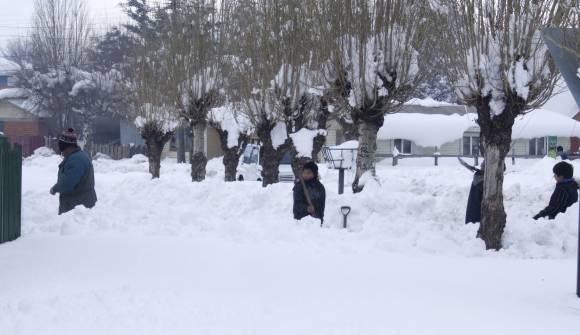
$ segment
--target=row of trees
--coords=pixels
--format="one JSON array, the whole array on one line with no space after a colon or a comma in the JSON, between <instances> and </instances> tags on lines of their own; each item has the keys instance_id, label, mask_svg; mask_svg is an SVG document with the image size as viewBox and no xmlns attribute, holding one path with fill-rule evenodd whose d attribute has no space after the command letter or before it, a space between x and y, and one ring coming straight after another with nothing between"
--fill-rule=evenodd
<instances>
[{"instance_id":1,"label":"row of trees","mask_svg":"<svg viewBox=\"0 0 580 335\"><path fill-rule=\"evenodd\" d=\"M187 126L193 135L192 151L190 156L192 181L205 179L204 134L208 125L217 129L225 152L226 180L234 180L237 163L250 134L258 136L263 148L263 186L278 182L278 166L285 151L291 152L295 171L306 161L317 156L324 143L326 127L331 120L338 121L349 139L357 139L359 144L353 192L361 192L365 180L374 176L377 135L387 113L394 113L409 99L427 93L449 98L453 86L458 101L476 107L486 165L484 187L483 216L479 234L489 249L499 249L506 220L502 195L504 161L511 143L511 128L516 117L544 103L551 95L559 75L541 39L542 27L578 27L577 3L573 0L175 0L160 5L141 0L128 0L124 5L132 23L108 33L95 43L88 38L84 6L82 0L48 0L37 2L35 25L37 30L30 40L12 44L13 57L25 55L21 77L24 86L35 92L39 102L61 113L80 111L87 117L109 108L135 120L149 149L150 169L154 178L159 176L161 150L179 126ZM49 90L77 76L83 79L68 84L66 98ZM63 11L69 13L61 20L45 20L51 15L62 15ZM80 101L93 109L74 107ZM70 122L68 116L59 116L64 124Z\"/></svg>"}]
</instances>

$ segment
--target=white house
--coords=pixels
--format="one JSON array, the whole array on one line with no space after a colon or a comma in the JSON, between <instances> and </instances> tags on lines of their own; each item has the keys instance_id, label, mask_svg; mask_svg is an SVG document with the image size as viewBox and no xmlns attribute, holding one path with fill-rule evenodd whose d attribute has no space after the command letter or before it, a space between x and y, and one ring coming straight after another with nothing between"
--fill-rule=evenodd
<instances>
[{"instance_id":1,"label":"white house","mask_svg":"<svg viewBox=\"0 0 580 335\"><path fill-rule=\"evenodd\" d=\"M429 155L436 153L443 155L455 155L473 156L479 153L479 128L476 122L477 115L475 109L460 105L442 103L431 100L419 100L415 99L401 107L400 113L387 115L383 127L378 131L377 154L381 156L391 155L395 147L400 154ZM580 148L571 146L573 138L580 137L580 123L571 117L544 109L532 111L516 120L513 130L512 154L519 156L544 156L560 145L567 151L578 152ZM341 143L341 133L340 126L333 122L329 130L327 145L333 145Z\"/></svg>"}]
</instances>

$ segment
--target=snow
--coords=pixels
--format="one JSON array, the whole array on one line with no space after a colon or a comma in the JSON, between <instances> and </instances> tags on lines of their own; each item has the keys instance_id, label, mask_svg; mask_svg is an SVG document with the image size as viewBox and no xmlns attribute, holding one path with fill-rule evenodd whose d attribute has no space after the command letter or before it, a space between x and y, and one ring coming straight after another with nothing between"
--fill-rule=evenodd
<instances>
[{"instance_id":1,"label":"snow","mask_svg":"<svg viewBox=\"0 0 580 335\"><path fill-rule=\"evenodd\" d=\"M278 149L279 147L285 143L288 137L286 125L284 122L278 121L270 133L272 144L274 148L274 149Z\"/></svg>"},{"instance_id":2,"label":"snow","mask_svg":"<svg viewBox=\"0 0 580 335\"><path fill-rule=\"evenodd\" d=\"M250 123L247 117L244 113L236 113L235 107L230 104L211 109L208 116L211 122L218 124L221 129L227 132L227 143L229 149L238 146L238 140L240 135L248 132L251 127Z\"/></svg>"},{"instance_id":3,"label":"snow","mask_svg":"<svg viewBox=\"0 0 580 335\"><path fill-rule=\"evenodd\" d=\"M46 147L42 147L35 149L34 152L33 151L34 156L41 157L50 157L56 154L53 149Z\"/></svg>"},{"instance_id":4,"label":"snow","mask_svg":"<svg viewBox=\"0 0 580 335\"><path fill-rule=\"evenodd\" d=\"M388 81L393 83L395 88L413 81L419 71L418 62L418 52L409 46L415 34L415 30L400 26L396 23L390 23L388 37L382 32L370 37L352 36L346 35L341 37L338 42L341 49L341 61L348 70L348 78L353 87L348 99L349 105L355 107L362 104L365 99L372 100L390 95L379 76L383 76Z\"/></svg>"},{"instance_id":5,"label":"snow","mask_svg":"<svg viewBox=\"0 0 580 335\"><path fill-rule=\"evenodd\" d=\"M547 203L554 185L551 169L556 160L518 160L516 166L508 165L504 187L508 224L505 237L506 250L486 253L482 242L475 238L477 225L463 225L465 205L472 175L453 159L440 159L440 167L424 166L424 160L404 159L394 168L389 161L377 165L378 183L369 183L361 194L336 194L337 173L320 167L327 194L325 229L313 220L297 222L292 219L292 184L277 184L263 189L258 182L224 183L221 159L208 161L209 180L191 184L188 165L163 160L161 179L151 180L144 155L119 161L103 160L94 161L99 202L93 210L78 208L62 216L56 215L58 199L47 193L55 180L60 157L34 155L23 162L23 238L0 246L0 267L3 273L0 288L0 330L7 335L98 334L382 334L456 334L542 334L577 335L580 303L574 292L578 205L553 221L533 221L530 217ZM339 209L342 205L352 206L348 230L340 229L342 218ZM353 176L347 172L347 183Z\"/></svg>"},{"instance_id":6,"label":"snow","mask_svg":"<svg viewBox=\"0 0 580 335\"><path fill-rule=\"evenodd\" d=\"M0 74L6 75L7 74L11 74L15 72L20 70L20 66L17 64L5 58L0 57Z\"/></svg>"},{"instance_id":7,"label":"snow","mask_svg":"<svg viewBox=\"0 0 580 335\"><path fill-rule=\"evenodd\" d=\"M511 15L505 18L508 24L508 29L496 30L494 21L497 17L497 6L492 5L481 8L485 13L481 14L482 23L473 26L475 36L484 36L469 41L470 47L463 53L465 69L463 75L456 85L458 97L465 102L477 96L490 97L491 116L498 116L504 112L506 104L506 94L514 92L528 103L535 103L530 100L530 91L541 90L551 75L552 68L549 64L550 55L548 49L542 39L534 17L535 11L539 10L536 5L532 5L523 10L524 15Z\"/></svg>"},{"instance_id":8,"label":"snow","mask_svg":"<svg viewBox=\"0 0 580 335\"><path fill-rule=\"evenodd\" d=\"M430 97L426 97L428 98L419 99L421 98L415 98L411 99L404 104L407 105L416 105L426 107L440 107L453 106L457 106L457 104L455 104L443 101L438 101Z\"/></svg>"},{"instance_id":9,"label":"snow","mask_svg":"<svg viewBox=\"0 0 580 335\"><path fill-rule=\"evenodd\" d=\"M404 113L386 115L384 124L379 130L378 139L408 139L420 146L427 147L440 146L463 137L464 132L472 128L478 128L476 114L470 113L464 115L454 114L450 115L436 114ZM528 139L548 136L571 137L580 137L580 123L564 115L545 109L537 109L517 118L514 124L512 135L512 139Z\"/></svg>"},{"instance_id":10,"label":"snow","mask_svg":"<svg viewBox=\"0 0 580 335\"><path fill-rule=\"evenodd\" d=\"M530 112L523 116L517 118L512 131L512 136L515 138L535 138L547 136L576 137L580 137L580 123L564 115L544 109L537 109Z\"/></svg>"},{"instance_id":11,"label":"snow","mask_svg":"<svg viewBox=\"0 0 580 335\"><path fill-rule=\"evenodd\" d=\"M526 65L523 59L516 62L513 66L511 71L510 82L511 87L516 90L518 96L525 100L528 100L529 92L529 84L530 80L529 78L529 74L525 67Z\"/></svg>"},{"instance_id":12,"label":"snow","mask_svg":"<svg viewBox=\"0 0 580 335\"><path fill-rule=\"evenodd\" d=\"M476 126L473 114L466 115L452 114L454 115L431 114L410 113L386 114L384 124L380 129L378 135L379 139L393 139L400 138L414 141L418 146L439 146L463 137L463 133L470 128Z\"/></svg>"},{"instance_id":13,"label":"snow","mask_svg":"<svg viewBox=\"0 0 580 335\"><path fill-rule=\"evenodd\" d=\"M298 157L305 157L312 158L313 144L314 138L319 135L326 136L326 130L318 129L314 130L303 128L298 131L294 133L290 134L290 137L295 148L296 148Z\"/></svg>"},{"instance_id":14,"label":"snow","mask_svg":"<svg viewBox=\"0 0 580 335\"><path fill-rule=\"evenodd\" d=\"M347 141L339 145L333 146L330 148L343 149L358 149L359 142L356 140L350 140L352 141Z\"/></svg>"},{"instance_id":15,"label":"snow","mask_svg":"<svg viewBox=\"0 0 580 335\"><path fill-rule=\"evenodd\" d=\"M4 89L0 89L0 100L19 99L23 99L28 98L29 94L28 90L19 88L6 88Z\"/></svg>"},{"instance_id":16,"label":"snow","mask_svg":"<svg viewBox=\"0 0 580 335\"><path fill-rule=\"evenodd\" d=\"M176 114L171 107L165 106L156 106L149 103L145 103L140 109L140 115L136 117L134 123L137 128L141 129L148 123L155 123L159 129L166 133L173 131L177 127L179 122L176 117Z\"/></svg>"},{"instance_id":17,"label":"snow","mask_svg":"<svg viewBox=\"0 0 580 335\"><path fill-rule=\"evenodd\" d=\"M78 95L79 95L80 92L87 90L94 89L95 87L95 83L90 79L83 79L76 82L75 83L69 93L69 95L74 97Z\"/></svg>"}]
</instances>

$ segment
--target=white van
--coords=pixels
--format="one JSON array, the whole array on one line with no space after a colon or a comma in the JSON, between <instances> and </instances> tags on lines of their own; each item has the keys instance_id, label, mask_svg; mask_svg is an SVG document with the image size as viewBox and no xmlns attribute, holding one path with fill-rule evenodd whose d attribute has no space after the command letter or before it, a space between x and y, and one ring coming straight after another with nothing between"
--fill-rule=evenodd
<instances>
[{"instance_id":1,"label":"white van","mask_svg":"<svg viewBox=\"0 0 580 335\"><path fill-rule=\"evenodd\" d=\"M248 144L245 150L237 170L237 180L242 181L262 181L262 169L260 157L260 152L261 146L256 144ZM294 182L295 179L291 164L291 158L289 152L285 152L279 167L279 182Z\"/></svg>"}]
</instances>

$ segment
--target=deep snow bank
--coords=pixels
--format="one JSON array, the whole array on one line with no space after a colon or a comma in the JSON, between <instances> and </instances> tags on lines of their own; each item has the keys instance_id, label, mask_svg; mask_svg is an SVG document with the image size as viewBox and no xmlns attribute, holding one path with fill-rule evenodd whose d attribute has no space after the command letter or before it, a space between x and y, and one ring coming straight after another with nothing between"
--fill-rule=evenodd
<instances>
[{"instance_id":1,"label":"deep snow bank","mask_svg":"<svg viewBox=\"0 0 580 335\"><path fill-rule=\"evenodd\" d=\"M221 159L211 160L208 165L208 180L201 183L190 183L189 165L163 161L160 180L151 180L147 170L147 162L143 155L120 161L101 159L95 161L98 204L93 210L80 208L61 216L56 215L58 199L47 194L54 181L60 158L56 156L36 155L23 161L23 238L41 234L74 235L111 234L131 234L173 236L188 236L204 234L241 242L259 241L307 244L317 248L336 248L349 252L363 252L375 249L407 253L422 252L475 256L485 254L483 242L475 238L477 225L464 225L464 212L472 175L453 160L442 159L439 167L431 166L432 161L405 159L396 167L390 166L390 161L378 165L379 183L369 183L362 194L337 195L337 172L321 167L323 181L327 189L326 228L320 228L312 219L297 223L292 218L292 185L282 183L263 189L259 183L247 182L224 183ZM577 204L554 221L534 221L530 218L546 204L554 186L551 170L554 160L547 159L530 161L519 160L515 166L508 165L505 183L505 201L508 218L503 254L529 258L550 258L573 257L576 252L578 209ZM342 217L338 209L343 205L352 205L349 232L341 230Z\"/></svg>"}]
</instances>

